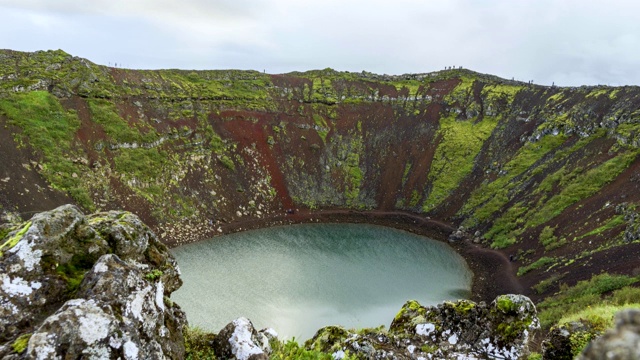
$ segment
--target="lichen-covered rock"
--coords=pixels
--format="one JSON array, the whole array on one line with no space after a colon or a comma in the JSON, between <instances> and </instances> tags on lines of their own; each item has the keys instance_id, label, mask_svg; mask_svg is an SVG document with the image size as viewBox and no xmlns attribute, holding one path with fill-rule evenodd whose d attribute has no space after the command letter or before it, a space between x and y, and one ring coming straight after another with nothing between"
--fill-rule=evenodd
<instances>
[{"instance_id":1,"label":"lichen-covered rock","mask_svg":"<svg viewBox=\"0 0 640 360\"><path fill-rule=\"evenodd\" d=\"M25 329L32 328L37 321L41 321L47 314L46 309L56 308L71 297L69 293L76 288L82 277L81 268L87 269L102 255L108 252L109 245L88 223L83 214L74 206L66 205L51 211L37 214L29 221L21 225L2 240L4 253L0 259L0 342L13 338Z\"/></svg>"},{"instance_id":2,"label":"lichen-covered rock","mask_svg":"<svg viewBox=\"0 0 640 360\"><path fill-rule=\"evenodd\" d=\"M591 339L595 338L598 334L597 330L592 327L587 321L581 322L573 322L553 327L542 343L543 357L547 359L569 360L574 359Z\"/></svg>"},{"instance_id":3,"label":"lichen-covered rock","mask_svg":"<svg viewBox=\"0 0 640 360\"><path fill-rule=\"evenodd\" d=\"M0 257L0 358L80 358L179 358L185 355L182 330L186 323L185 313L165 299L181 285L177 265L167 249L137 217L129 213L116 211L85 216L75 206L65 205L51 211L37 214L29 221L19 226L0 241L2 253Z\"/></svg>"},{"instance_id":4,"label":"lichen-covered rock","mask_svg":"<svg viewBox=\"0 0 640 360\"><path fill-rule=\"evenodd\" d=\"M271 351L269 340L276 335L271 329L265 329L260 332L256 331L251 321L245 318L238 318L225 326L214 339L213 345L216 356L220 359L257 360L268 359L268 356Z\"/></svg>"},{"instance_id":5,"label":"lichen-covered rock","mask_svg":"<svg viewBox=\"0 0 640 360\"><path fill-rule=\"evenodd\" d=\"M640 310L636 309L624 310L618 313L615 318L616 325L614 329L607 331L604 335L593 341L585 348L583 352L577 359L580 360L598 360L602 359L619 360L636 360L640 359Z\"/></svg>"},{"instance_id":6,"label":"lichen-covered rock","mask_svg":"<svg viewBox=\"0 0 640 360\"><path fill-rule=\"evenodd\" d=\"M161 281L150 281L144 277L144 271L112 254L108 254L100 258L85 278L77 295L79 299L70 300L35 331L29 342L27 354L35 358L48 358L56 356L76 358L85 355L107 354L107 357L119 356L125 359L177 357L184 356L184 346L179 338L172 338L172 334L181 333L185 323L184 316L178 308L170 307L164 303L164 288Z\"/></svg>"},{"instance_id":7,"label":"lichen-covered rock","mask_svg":"<svg viewBox=\"0 0 640 360\"><path fill-rule=\"evenodd\" d=\"M319 330L313 338L307 342L306 348L331 353L337 359L349 354L368 359L420 359L497 358L516 359L524 352L529 331L538 326L536 310L532 302L526 297L519 295L501 295L490 305L463 300L455 302L447 302L431 307L424 307L415 301L408 301L394 319L389 330L379 329L369 329L356 333L336 327L327 327Z\"/></svg>"}]
</instances>

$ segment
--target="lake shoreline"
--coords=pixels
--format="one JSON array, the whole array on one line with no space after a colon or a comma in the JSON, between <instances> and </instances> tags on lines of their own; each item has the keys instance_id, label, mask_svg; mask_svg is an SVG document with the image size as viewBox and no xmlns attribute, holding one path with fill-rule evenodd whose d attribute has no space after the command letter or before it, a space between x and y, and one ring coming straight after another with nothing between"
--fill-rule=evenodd
<instances>
[{"instance_id":1,"label":"lake shoreline","mask_svg":"<svg viewBox=\"0 0 640 360\"><path fill-rule=\"evenodd\" d=\"M218 230L212 228L208 237L199 238L189 242L201 241L210 238L248 230L252 230L276 226L307 223L364 223L389 227L407 231L449 244L464 258L473 274L471 300L490 302L498 295L510 293L523 293L523 289L516 276L512 264L504 253L496 250L484 248L473 243L469 237L454 242L448 241L449 236L457 229L446 223L413 213L398 211L377 211L331 210L299 210L292 214L279 214L259 219L248 219L221 225ZM166 241L168 247L176 247L176 242Z\"/></svg>"}]
</instances>

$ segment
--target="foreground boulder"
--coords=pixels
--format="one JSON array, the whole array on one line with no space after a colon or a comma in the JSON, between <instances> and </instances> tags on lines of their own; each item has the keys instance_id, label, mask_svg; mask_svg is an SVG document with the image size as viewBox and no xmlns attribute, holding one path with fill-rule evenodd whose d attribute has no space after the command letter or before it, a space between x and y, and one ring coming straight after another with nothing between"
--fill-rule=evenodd
<instances>
[{"instance_id":1,"label":"foreground boulder","mask_svg":"<svg viewBox=\"0 0 640 360\"><path fill-rule=\"evenodd\" d=\"M336 358L341 358L348 354L370 359L420 359L499 358L516 359L525 352L529 332L539 326L535 306L527 297L520 295L501 295L489 305L463 300L456 302L447 302L431 307L424 307L415 301L408 301L396 316L388 332L381 329L369 329L357 333L333 326L322 328L305 344L307 348L330 353Z\"/></svg>"},{"instance_id":2,"label":"foreground boulder","mask_svg":"<svg viewBox=\"0 0 640 360\"><path fill-rule=\"evenodd\" d=\"M245 318L238 318L224 327L215 338L213 344L214 352L219 359L258 360L266 360L271 352L269 341L275 339L277 335L273 330L269 329L261 330L260 332L256 331L251 321Z\"/></svg>"},{"instance_id":3,"label":"foreground boulder","mask_svg":"<svg viewBox=\"0 0 640 360\"><path fill-rule=\"evenodd\" d=\"M181 286L177 264L165 246L158 241L152 231L136 216L127 212L108 212L85 216L75 206L65 205L51 211L38 214L9 233L0 243L0 358L114 358L129 359L146 358L155 359L184 357L184 341L182 331L187 322L184 313L168 299L170 294Z\"/></svg>"},{"instance_id":4,"label":"foreground boulder","mask_svg":"<svg viewBox=\"0 0 640 360\"><path fill-rule=\"evenodd\" d=\"M555 326L551 328L545 339L542 343L543 359L571 360L576 357L589 341L599 336L602 330L592 325L589 321L581 320L582 321L571 322Z\"/></svg>"},{"instance_id":5,"label":"foreground boulder","mask_svg":"<svg viewBox=\"0 0 640 360\"><path fill-rule=\"evenodd\" d=\"M601 359L620 360L640 360L640 309L630 309L624 310L616 314L615 321L616 325L614 329L607 331L604 335L593 341L585 348L583 352L578 358L580 360L597 360Z\"/></svg>"}]
</instances>

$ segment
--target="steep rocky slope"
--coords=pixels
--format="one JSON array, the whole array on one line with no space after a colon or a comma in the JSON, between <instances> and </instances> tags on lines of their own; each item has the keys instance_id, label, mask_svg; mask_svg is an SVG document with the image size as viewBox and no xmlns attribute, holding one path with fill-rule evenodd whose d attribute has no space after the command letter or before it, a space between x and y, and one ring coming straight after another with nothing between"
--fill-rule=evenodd
<instances>
[{"instance_id":1,"label":"steep rocky slope","mask_svg":"<svg viewBox=\"0 0 640 360\"><path fill-rule=\"evenodd\" d=\"M571 286L602 272L629 276L623 287L638 281L640 245L640 217L636 208L640 200L640 87L547 87L503 79L462 69L396 76L340 72L329 69L279 75L247 71L130 70L100 66L60 51L26 53L4 50L0 52L0 203L3 212L28 218L31 213L72 201L87 210L125 209L140 215L168 245L198 240L217 233L293 219L323 211L406 212L462 228L460 234L511 257L526 294L538 300L556 292L563 283ZM295 216L285 216L287 209L301 209Z\"/></svg>"}]
</instances>

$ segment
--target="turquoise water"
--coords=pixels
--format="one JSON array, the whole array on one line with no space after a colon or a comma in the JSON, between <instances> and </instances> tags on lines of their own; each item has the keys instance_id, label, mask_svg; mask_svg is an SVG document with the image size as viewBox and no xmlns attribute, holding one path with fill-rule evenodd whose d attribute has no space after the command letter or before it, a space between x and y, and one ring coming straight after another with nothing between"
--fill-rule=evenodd
<instances>
[{"instance_id":1,"label":"turquoise water","mask_svg":"<svg viewBox=\"0 0 640 360\"><path fill-rule=\"evenodd\" d=\"M355 224L305 224L243 232L183 246L172 250L182 271L183 286L171 298L185 310L189 323L216 332L237 317L243 316L251 319L256 328L273 327L283 339L294 337L301 340L312 337L316 330L327 325L342 325L348 328L388 326L403 304L410 299L415 299L424 305L469 296L472 275L462 257L446 244L399 230L379 226Z\"/></svg>"}]
</instances>

